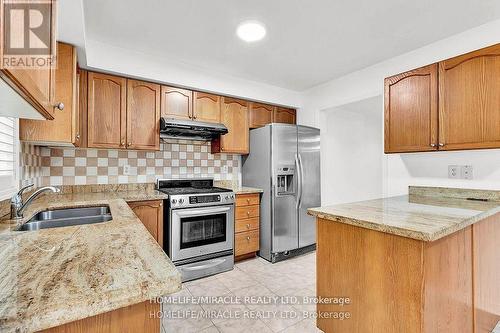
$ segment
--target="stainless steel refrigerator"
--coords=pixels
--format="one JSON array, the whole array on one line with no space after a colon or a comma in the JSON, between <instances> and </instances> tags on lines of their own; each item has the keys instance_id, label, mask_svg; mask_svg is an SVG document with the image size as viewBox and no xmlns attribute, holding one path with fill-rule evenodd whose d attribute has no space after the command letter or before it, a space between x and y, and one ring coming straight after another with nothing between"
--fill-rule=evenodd
<instances>
[{"instance_id":1,"label":"stainless steel refrigerator","mask_svg":"<svg viewBox=\"0 0 500 333\"><path fill-rule=\"evenodd\" d=\"M307 214L307 209L311 207L317 207L321 205L320 160L320 130L312 127L273 123L250 131L250 154L243 158L242 175L242 185L264 189L261 201L260 228L260 248L259 255L269 261L276 262L315 249L316 235L316 228L315 219Z\"/></svg>"}]
</instances>

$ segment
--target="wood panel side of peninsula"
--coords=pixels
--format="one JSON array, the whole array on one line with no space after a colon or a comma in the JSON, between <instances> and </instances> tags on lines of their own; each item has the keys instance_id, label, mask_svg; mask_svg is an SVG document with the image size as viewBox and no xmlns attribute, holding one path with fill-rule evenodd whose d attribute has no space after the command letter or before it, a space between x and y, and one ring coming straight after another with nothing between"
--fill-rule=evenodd
<instances>
[{"instance_id":1,"label":"wood panel side of peninsula","mask_svg":"<svg viewBox=\"0 0 500 333\"><path fill-rule=\"evenodd\" d=\"M317 219L317 297L350 297L351 304L342 306L329 304L317 304L318 315L317 326L325 332L357 332L410 333L451 332L476 333L491 332L500 319L500 253L497 249L500 236L500 213L434 242L426 242L320 218ZM322 317L322 313L349 312L352 317L342 320Z\"/></svg>"}]
</instances>

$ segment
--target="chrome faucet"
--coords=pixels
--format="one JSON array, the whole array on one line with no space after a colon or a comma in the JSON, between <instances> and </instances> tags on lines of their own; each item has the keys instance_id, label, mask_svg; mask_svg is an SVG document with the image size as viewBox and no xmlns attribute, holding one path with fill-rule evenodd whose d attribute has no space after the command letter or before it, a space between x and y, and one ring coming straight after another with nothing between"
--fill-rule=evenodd
<instances>
[{"instance_id":1,"label":"chrome faucet","mask_svg":"<svg viewBox=\"0 0 500 333\"><path fill-rule=\"evenodd\" d=\"M60 189L55 187L49 186L40 188L30 195L27 200L23 204L22 195L27 189L32 187L35 184L29 184L18 191L16 195L11 198L11 216L10 214L11 219L19 219L23 217L23 212L28 205L37 197L42 193L47 191L51 191L55 193L60 192Z\"/></svg>"}]
</instances>

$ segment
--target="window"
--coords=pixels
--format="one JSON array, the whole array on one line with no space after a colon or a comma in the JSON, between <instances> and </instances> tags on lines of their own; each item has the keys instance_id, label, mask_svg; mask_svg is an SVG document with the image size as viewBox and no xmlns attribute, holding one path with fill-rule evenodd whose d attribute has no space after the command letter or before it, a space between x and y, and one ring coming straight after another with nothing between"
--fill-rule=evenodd
<instances>
[{"instance_id":1,"label":"window","mask_svg":"<svg viewBox=\"0 0 500 333\"><path fill-rule=\"evenodd\" d=\"M18 141L17 120L13 118L0 117L0 200L2 200L10 197L17 191L18 185L18 176L17 178L18 170Z\"/></svg>"}]
</instances>

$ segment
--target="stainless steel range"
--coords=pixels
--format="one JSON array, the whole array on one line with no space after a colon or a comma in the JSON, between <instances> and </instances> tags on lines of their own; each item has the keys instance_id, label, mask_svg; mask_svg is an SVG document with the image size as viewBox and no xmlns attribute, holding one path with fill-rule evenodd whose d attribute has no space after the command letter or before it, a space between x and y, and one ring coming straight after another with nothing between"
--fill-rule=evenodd
<instances>
[{"instance_id":1,"label":"stainless steel range","mask_svg":"<svg viewBox=\"0 0 500 333\"><path fill-rule=\"evenodd\" d=\"M169 195L170 199L166 200L164 216L164 249L181 273L183 282L233 269L234 261L233 253L234 247L234 193L230 190L213 186L213 179L207 179L171 180L161 179L157 181L157 190Z\"/></svg>"}]
</instances>

